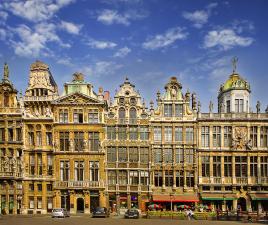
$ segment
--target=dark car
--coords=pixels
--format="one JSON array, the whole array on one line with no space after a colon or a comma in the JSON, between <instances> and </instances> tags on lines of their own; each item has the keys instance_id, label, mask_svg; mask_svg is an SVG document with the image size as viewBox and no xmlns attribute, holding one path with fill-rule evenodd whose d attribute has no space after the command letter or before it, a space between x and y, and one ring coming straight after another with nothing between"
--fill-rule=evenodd
<instances>
[{"instance_id":1,"label":"dark car","mask_svg":"<svg viewBox=\"0 0 268 225\"><path fill-rule=\"evenodd\" d=\"M125 214L125 218L134 218L138 219L139 217L139 211L136 209L128 209Z\"/></svg>"},{"instance_id":2,"label":"dark car","mask_svg":"<svg viewBox=\"0 0 268 225\"><path fill-rule=\"evenodd\" d=\"M94 209L92 215L92 217L109 217L109 213L110 214L108 209L104 207L98 207Z\"/></svg>"}]
</instances>

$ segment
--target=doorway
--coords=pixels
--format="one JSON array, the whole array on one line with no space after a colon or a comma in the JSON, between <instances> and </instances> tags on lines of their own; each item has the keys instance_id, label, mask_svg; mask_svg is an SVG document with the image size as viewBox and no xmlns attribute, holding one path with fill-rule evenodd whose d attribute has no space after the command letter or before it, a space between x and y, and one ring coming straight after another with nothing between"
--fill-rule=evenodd
<instances>
[{"instance_id":1,"label":"doorway","mask_svg":"<svg viewBox=\"0 0 268 225\"><path fill-rule=\"evenodd\" d=\"M246 211L246 199L241 197L241 198L238 199L237 205L237 209L239 209L239 206L241 211Z\"/></svg>"},{"instance_id":2,"label":"doorway","mask_svg":"<svg viewBox=\"0 0 268 225\"><path fill-rule=\"evenodd\" d=\"M77 213L84 213L84 199L82 198L78 198L77 201Z\"/></svg>"}]
</instances>

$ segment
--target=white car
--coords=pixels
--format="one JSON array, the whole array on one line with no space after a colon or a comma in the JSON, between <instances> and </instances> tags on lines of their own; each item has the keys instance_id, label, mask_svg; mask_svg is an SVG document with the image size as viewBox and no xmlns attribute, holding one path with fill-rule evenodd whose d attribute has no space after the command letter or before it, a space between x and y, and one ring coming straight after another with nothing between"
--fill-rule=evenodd
<instances>
[{"instance_id":1,"label":"white car","mask_svg":"<svg viewBox=\"0 0 268 225\"><path fill-rule=\"evenodd\" d=\"M63 218L68 217L70 216L67 210L62 208L55 208L57 209L53 209L52 212L52 218L56 217L60 218L58 217Z\"/></svg>"}]
</instances>

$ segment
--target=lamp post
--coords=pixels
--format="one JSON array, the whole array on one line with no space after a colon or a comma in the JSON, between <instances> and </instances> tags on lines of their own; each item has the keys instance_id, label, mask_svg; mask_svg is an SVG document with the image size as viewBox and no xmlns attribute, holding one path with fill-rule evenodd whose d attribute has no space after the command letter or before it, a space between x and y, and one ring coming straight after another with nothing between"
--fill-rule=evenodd
<instances>
[{"instance_id":1,"label":"lamp post","mask_svg":"<svg viewBox=\"0 0 268 225\"><path fill-rule=\"evenodd\" d=\"M170 197L171 207L171 212L173 212L173 204L172 199L173 195L174 194L170 193Z\"/></svg>"}]
</instances>

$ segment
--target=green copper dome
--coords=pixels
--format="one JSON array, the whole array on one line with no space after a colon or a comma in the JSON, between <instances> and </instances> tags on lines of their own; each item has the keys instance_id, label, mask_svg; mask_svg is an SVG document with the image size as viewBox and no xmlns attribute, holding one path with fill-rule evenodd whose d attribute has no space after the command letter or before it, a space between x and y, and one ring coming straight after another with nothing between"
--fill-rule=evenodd
<instances>
[{"instance_id":1,"label":"green copper dome","mask_svg":"<svg viewBox=\"0 0 268 225\"><path fill-rule=\"evenodd\" d=\"M232 73L229 78L225 83L221 85L220 89L220 93L222 93L231 90L236 90L234 89L241 90L248 90L250 93L250 87L249 83L245 80L237 73Z\"/></svg>"}]
</instances>

